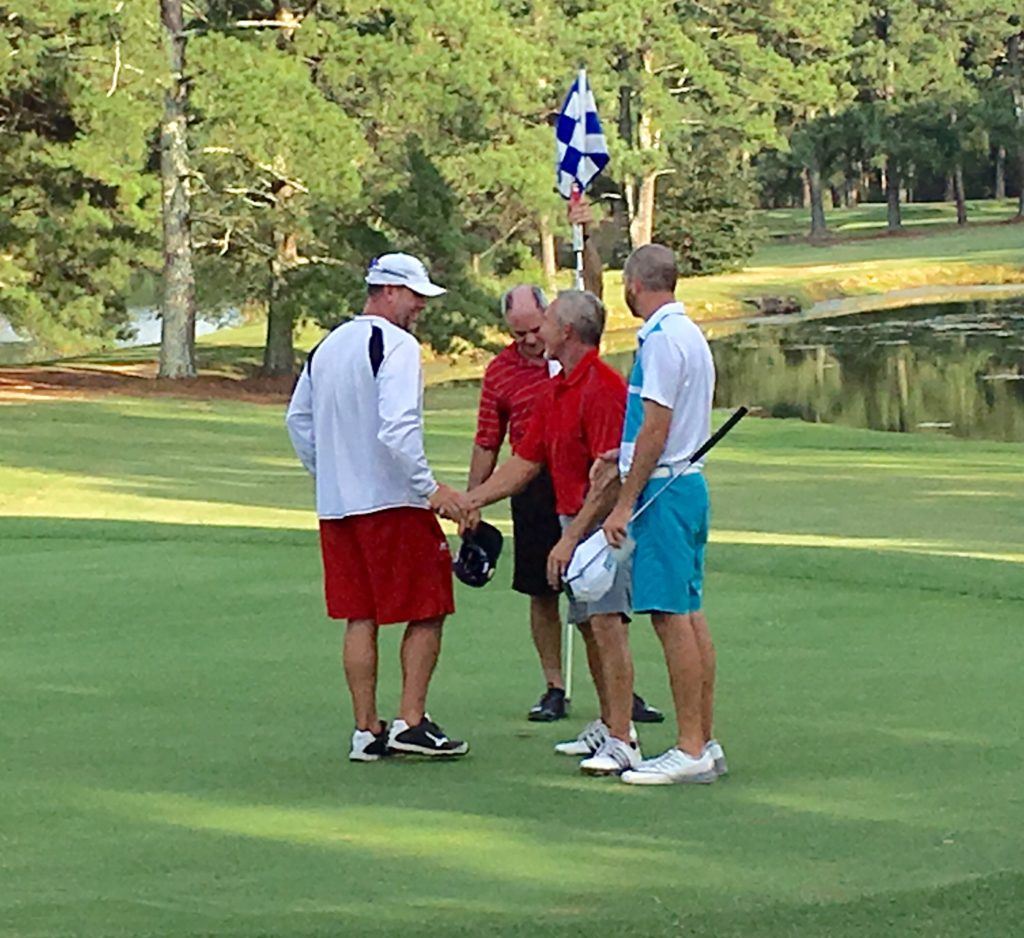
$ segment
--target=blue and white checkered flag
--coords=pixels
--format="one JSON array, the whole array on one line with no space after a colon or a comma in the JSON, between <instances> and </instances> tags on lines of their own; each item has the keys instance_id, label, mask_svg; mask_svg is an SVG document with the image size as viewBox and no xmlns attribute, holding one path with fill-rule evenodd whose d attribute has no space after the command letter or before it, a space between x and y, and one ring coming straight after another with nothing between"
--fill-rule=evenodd
<instances>
[{"instance_id":1,"label":"blue and white checkered flag","mask_svg":"<svg viewBox=\"0 0 1024 938\"><path fill-rule=\"evenodd\" d=\"M557 158L556 165L557 186L561 195L568 200L572 196L574 182L583 192L609 162L608 148L593 96L586 78L586 72L581 70L570 90L557 120L556 131Z\"/></svg>"}]
</instances>

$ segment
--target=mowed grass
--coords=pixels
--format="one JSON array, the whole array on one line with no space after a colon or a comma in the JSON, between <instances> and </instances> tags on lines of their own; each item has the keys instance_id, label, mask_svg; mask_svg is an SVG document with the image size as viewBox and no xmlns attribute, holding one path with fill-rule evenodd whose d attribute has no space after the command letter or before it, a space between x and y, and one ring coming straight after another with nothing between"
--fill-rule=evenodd
<instances>
[{"instance_id":1,"label":"mowed grass","mask_svg":"<svg viewBox=\"0 0 1024 938\"><path fill-rule=\"evenodd\" d=\"M829 229L835 234L846 238L871 236L885 230L888 223L886 202L861 203L857 206L830 208L826 198L826 221ZM755 214L766 236L773 238L805 236L810 230L810 210L803 208L762 209ZM905 228L913 230L956 225L956 207L954 202L915 202L901 204L901 220ZM1000 223L1015 218L1019 202L1015 197L1005 199L969 200L967 204L968 220L970 224Z\"/></svg>"},{"instance_id":2,"label":"mowed grass","mask_svg":"<svg viewBox=\"0 0 1024 938\"><path fill-rule=\"evenodd\" d=\"M558 726L531 726L522 717L541 689L527 630L525 601L508 590L509 566L483 591L460 588L431 700L432 714L474 746L461 764L350 765L343 759L351 722L338 660L339 627L324 618L309 483L290 455L278 408L225 403L109 399L0 408L0 754L0 935L318 935L717 936L1008 935L1017 931L1024 892L1020 626L1024 618L1024 447L883 434L790 422L747 420L717 451L709 471L715 518L706 596L720 661L718 726L734 772L710 788L631 789L615 781L585 779L550 746L593 714L593 696L579 663L575 718ZM445 479L460 481L471 442L473 392L443 388L428 394L429 454ZM659 705L670 700L660 654L645 620L632 627L640 688ZM396 706L398 629L383 634L381 700L386 714ZM673 733L666 725L642 732L647 750L668 746Z\"/></svg>"}]
</instances>

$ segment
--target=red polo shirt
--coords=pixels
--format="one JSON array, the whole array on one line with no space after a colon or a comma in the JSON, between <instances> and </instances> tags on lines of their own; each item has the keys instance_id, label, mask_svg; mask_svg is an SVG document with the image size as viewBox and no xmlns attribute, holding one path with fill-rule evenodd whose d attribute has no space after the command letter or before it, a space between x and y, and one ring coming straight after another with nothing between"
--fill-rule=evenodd
<instances>
[{"instance_id":1,"label":"red polo shirt","mask_svg":"<svg viewBox=\"0 0 1024 938\"><path fill-rule=\"evenodd\" d=\"M538 395L530 424L525 436L515 448L516 455L531 462L546 464L554 484L557 512L563 515L575 515L582 507L589 485L589 471L592 463L600 454L620 446L628 388L621 374L600 360L595 348L588 352L567 377L561 374L551 379Z\"/></svg>"},{"instance_id":2,"label":"red polo shirt","mask_svg":"<svg viewBox=\"0 0 1024 938\"><path fill-rule=\"evenodd\" d=\"M548 364L545 360L531 361L522 356L514 341L491 361L484 374L478 413L478 426L475 441L480 448L499 451L507 433L513 450L526 433L537 396L548 380Z\"/></svg>"}]
</instances>

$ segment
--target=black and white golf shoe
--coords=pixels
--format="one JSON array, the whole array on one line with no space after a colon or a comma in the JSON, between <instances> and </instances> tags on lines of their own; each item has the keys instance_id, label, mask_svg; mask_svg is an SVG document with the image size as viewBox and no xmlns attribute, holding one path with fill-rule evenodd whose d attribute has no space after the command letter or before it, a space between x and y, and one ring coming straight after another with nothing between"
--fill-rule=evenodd
<instances>
[{"instance_id":1,"label":"black and white golf shoe","mask_svg":"<svg viewBox=\"0 0 1024 938\"><path fill-rule=\"evenodd\" d=\"M349 757L350 761L357 762L372 762L380 760L388 755L388 724L382 721L380 730L376 733L370 731L357 729L353 732Z\"/></svg>"},{"instance_id":2,"label":"black and white golf shoe","mask_svg":"<svg viewBox=\"0 0 1024 938\"><path fill-rule=\"evenodd\" d=\"M403 719L396 719L391 727L387 743L388 749L395 753L403 753L442 758L458 758L469 752L469 744L464 741L450 739L440 727L426 716L419 723L411 728Z\"/></svg>"},{"instance_id":3,"label":"black and white golf shoe","mask_svg":"<svg viewBox=\"0 0 1024 938\"><path fill-rule=\"evenodd\" d=\"M632 721L635 723L659 723L664 722L665 718L664 713L657 708L650 705L639 695L634 693L633 697L632 714Z\"/></svg>"}]
</instances>

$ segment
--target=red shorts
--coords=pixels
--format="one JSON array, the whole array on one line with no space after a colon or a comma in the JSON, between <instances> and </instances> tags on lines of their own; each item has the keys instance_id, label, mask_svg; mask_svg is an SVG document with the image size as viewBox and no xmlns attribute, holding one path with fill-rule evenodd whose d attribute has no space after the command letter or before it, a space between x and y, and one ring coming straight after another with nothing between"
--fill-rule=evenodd
<instances>
[{"instance_id":1,"label":"red shorts","mask_svg":"<svg viewBox=\"0 0 1024 938\"><path fill-rule=\"evenodd\" d=\"M337 619L371 619L380 625L437 618L454 613L451 551L437 520L429 509L402 507L338 519L321 519L320 535L325 577L325 590L328 616Z\"/></svg>"}]
</instances>

